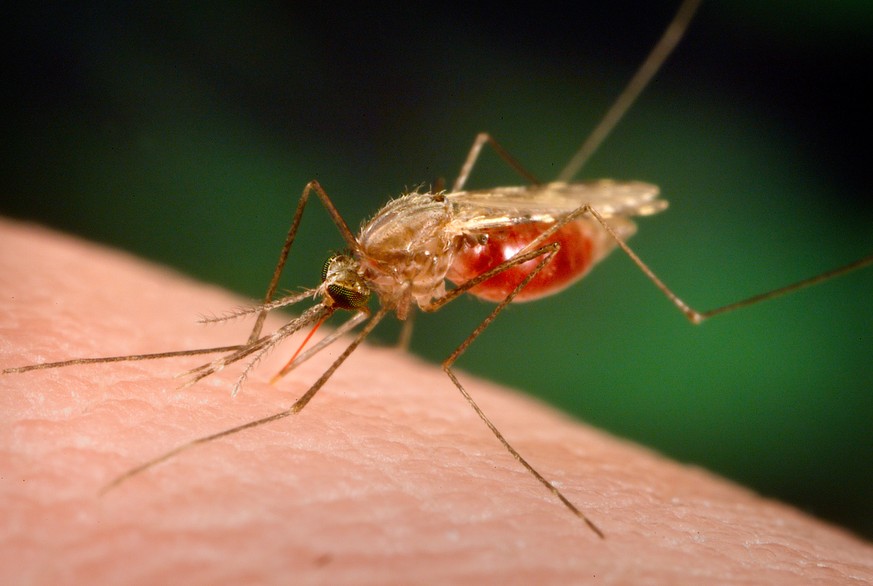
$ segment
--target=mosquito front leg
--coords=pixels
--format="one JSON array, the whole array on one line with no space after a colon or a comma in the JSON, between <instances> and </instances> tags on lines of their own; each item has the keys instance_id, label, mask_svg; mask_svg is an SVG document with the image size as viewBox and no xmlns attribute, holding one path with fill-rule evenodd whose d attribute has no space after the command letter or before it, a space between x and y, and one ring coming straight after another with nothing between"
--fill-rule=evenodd
<instances>
[{"instance_id":1,"label":"mosquito front leg","mask_svg":"<svg viewBox=\"0 0 873 586\"><path fill-rule=\"evenodd\" d=\"M56 362L34 364L23 366L6 368L2 370L2 374L17 374L37 370L50 369L87 364L120 362L150 360L177 357L230 352L236 351L246 347L243 345L229 346L188 350L120 356L72 359Z\"/></svg>"},{"instance_id":2,"label":"mosquito front leg","mask_svg":"<svg viewBox=\"0 0 873 586\"><path fill-rule=\"evenodd\" d=\"M864 267L873 264L873 253L848 264L803 280L732 303L702 312L698 311L687 304L666 285L615 232L601 215L594 208L587 204L580 208L584 213L588 213L600 223L620 247L646 276L687 318L692 324L698 324L715 315L732 311L774 298L811 286Z\"/></svg>"},{"instance_id":3,"label":"mosquito front leg","mask_svg":"<svg viewBox=\"0 0 873 586\"><path fill-rule=\"evenodd\" d=\"M348 246L351 250L358 251L358 244L353 234L329 197L318 181L313 180L306 185L299 200L289 229L273 274L264 297L263 305L267 305L271 302L277 288L283 270L300 225L305 207L313 190L320 200ZM265 308L259 313L248 340L249 344L254 343L259 337L268 312Z\"/></svg>"},{"instance_id":4,"label":"mosquito front leg","mask_svg":"<svg viewBox=\"0 0 873 586\"><path fill-rule=\"evenodd\" d=\"M363 341L390 310L382 307L358 334L352 342L299 399L288 409L260 419L254 420L238 426L192 440L147 461L121 474L108 483L101 489L100 494L105 493L133 477L157 465L167 461L179 454L197 446L204 444L285 418L298 413L303 409L349 356Z\"/></svg>"}]
</instances>

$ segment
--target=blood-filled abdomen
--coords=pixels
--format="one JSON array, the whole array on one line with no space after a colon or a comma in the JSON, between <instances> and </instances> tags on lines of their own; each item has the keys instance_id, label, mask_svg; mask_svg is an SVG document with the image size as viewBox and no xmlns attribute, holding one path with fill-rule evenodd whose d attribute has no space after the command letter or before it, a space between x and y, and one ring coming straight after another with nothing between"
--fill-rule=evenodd
<instances>
[{"instance_id":1,"label":"blood-filled abdomen","mask_svg":"<svg viewBox=\"0 0 873 586\"><path fill-rule=\"evenodd\" d=\"M614 242L602 227L591 220L585 218L565 224L542 245L558 241L561 247L557 253L543 268L515 297L513 301L530 301L559 292L585 275L591 267L614 247ZM468 242L456 254L454 262L447 276L455 285L460 285L510 259L554 224L549 223L531 222L481 232L476 243ZM498 302L504 299L535 267L542 260L542 256L511 267L470 289L470 293L482 299ZM622 237L629 237L634 231L634 224L622 218L619 226L615 226Z\"/></svg>"}]
</instances>

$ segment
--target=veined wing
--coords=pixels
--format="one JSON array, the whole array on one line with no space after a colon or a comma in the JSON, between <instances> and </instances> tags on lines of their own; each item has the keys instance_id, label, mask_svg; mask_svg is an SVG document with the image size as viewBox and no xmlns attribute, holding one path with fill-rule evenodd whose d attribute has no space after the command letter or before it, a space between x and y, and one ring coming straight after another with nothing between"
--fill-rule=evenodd
<instances>
[{"instance_id":1,"label":"veined wing","mask_svg":"<svg viewBox=\"0 0 873 586\"><path fill-rule=\"evenodd\" d=\"M651 215L667 208L667 201L658 199L659 188L652 184L634 181L597 180L588 182L553 182L540 185L496 188L484 190L466 191L445 194L455 209L454 227L461 230L472 225L479 229L484 229L530 222L552 222L588 203L604 217Z\"/></svg>"}]
</instances>

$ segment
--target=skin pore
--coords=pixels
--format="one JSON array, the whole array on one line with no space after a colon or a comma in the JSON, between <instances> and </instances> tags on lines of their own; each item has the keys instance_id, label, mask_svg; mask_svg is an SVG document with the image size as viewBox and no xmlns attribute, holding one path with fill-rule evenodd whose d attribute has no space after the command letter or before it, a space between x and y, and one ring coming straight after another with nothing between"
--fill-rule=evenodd
<instances>
[{"instance_id":1,"label":"skin pore","mask_svg":"<svg viewBox=\"0 0 873 586\"><path fill-rule=\"evenodd\" d=\"M229 396L239 368L232 367L180 392L175 375L209 360L203 357L80 366L1 376L0 462L4 527L0 550L0 583L265 583L278 582L371 583L593 582L628 583L837 583L873 581L873 547L838 529L693 467L685 466L569 419L531 399L461 373L468 389L513 445L606 533L602 541L568 512L502 449L438 367L391 348L360 347L300 414L187 451L99 496L100 489L118 474L184 442L286 409L342 349L337 344L272 386L266 383L293 350L293 340L258 366L235 399ZM228 293L125 255L39 228L3 220L0 229L0 368L70 358L205 347L243 342L251 325L246 320L208 327L195 323L199 314L220 314L244 302ZM281 314L267 321L267 331L283 323Z\"/></svg>"}]
</instances>

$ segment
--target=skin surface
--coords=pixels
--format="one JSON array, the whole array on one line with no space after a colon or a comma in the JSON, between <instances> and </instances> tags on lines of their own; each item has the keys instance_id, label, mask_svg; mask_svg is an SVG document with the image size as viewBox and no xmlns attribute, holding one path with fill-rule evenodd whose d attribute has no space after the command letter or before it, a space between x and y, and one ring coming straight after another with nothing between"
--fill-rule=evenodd
<instances>
[{"instance_id":1,"label":"skin surface","mask_svg":"<svg viewBox=\"0 0 873 586\"><path fill-rule=\"evenodd\" d=\"M873 547L838 529L695 468L687 467L570 420L532 400L461 374L462 380L513 445L597 523L607 536L601 541L528 475L500 446L438 368L391 348L360 347L300 415L192 449L99 497L101 487L123 471L188 440L286 409L342 349L333 347L273 386L266 383L293 350L293 341L258 367L235 399L228 394L239 371L233 367L180 392L173 376L205 361L197 357L72 367L0 376L0 492L0 584L115 583L527 583L868 583L873 581ZM1 221L0 238L0 367L69 358L184 349L237 343L246 338L249 322L237 321L209 327L196 324L197 315L223 312L243 303L239 298L128 256L29 225ZM266 329L281 325L281 316L272 316Z\"/></svg>"}]
</instances>

